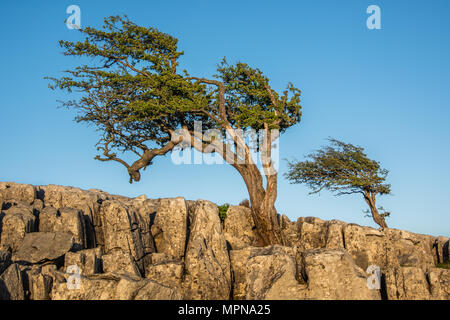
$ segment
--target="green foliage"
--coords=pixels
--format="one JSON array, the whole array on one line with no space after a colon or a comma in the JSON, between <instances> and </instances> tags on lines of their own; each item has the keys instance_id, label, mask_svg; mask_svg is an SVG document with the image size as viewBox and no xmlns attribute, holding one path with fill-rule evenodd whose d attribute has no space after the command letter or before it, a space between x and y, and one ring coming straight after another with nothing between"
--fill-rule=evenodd
<instances>
[{"instance_id":1,"label":"green foliage","mask_svg":"<svg viewBox=\"0 0 450 320\"><path fill-rule=\"evenodd\" d=\"M224 221L226 219L228 208L229 210L230 204L226 203L220 206L218 206L219 212L219 216L221 220L222 221Z\"/></svg>"},{"instance_id":2,"label":"green foliage","mask_svg":"<svg viewBox=\"0 0 450 320\"><path fill-rule=\"evenodd\" d=\"M141 147L143 142L151 141L161 145L170 140L169 129L181 125L181 114L206 106L209 102L203 86L193 83L175 72L178 58L184 53L177 51L177 39L156 29L137 26L125 17L110 17L105 19L103 31L88 27L81 30L86 36L85 42L60 41L60 45L64 50L64 55L69 56L89 57L90 65L82 65L66 72L68 76L59 79L47 78L54 82L49 85L51 89L59 88L69 92L76 91L82 93L82 98L65 102L64 106L76 108L79 112L76 121L92 123L104 134L99 143L110 141L109 147L115 147L122 151L131 150Z\"/></svg>"},{"instance_id":3,"label":"green foliage","mask_svg":"<svg viewBox=\"0 0 450 320\"><path fill-rule=\"evenodd\" d=\"M322 148L307 156L309 160L302 162L296 161L288 162L288 171L284 176L292 183L306 183L313 191L310 193L317 193L324 189L330 190L338 195L355 193L390 194L390 185L384 183L389 171L381 168L379 162L369 159L365 153L363 148L329 138L331 145Z\"/></svg>"},{"instance_id":4,"label":"green foliage","mask_svg":"<svg viewBox=\"0 0 450 320\"><path fill-rule=\"evenodd\" d=\"M190 76L187 71L177 72L178 60L183 53L178 50L177 39L154 28L138 26L126 17L113 16L105 19L103 29L87 27L80 30L86 39L80 42L60 41L64 55L87 58L88 63L66 71L66 76L59 78L48 77L51 89L59 89L79 93L80 99L63 102L63 106L74 108L78 111L77 121L94 125L102 135L97 145L100 154L95 159L103 161L116 161L125 165L130 173L130 181L140 179L139 170L151 164L151 160L156 155L162 155L173 149L175 144L169 145L174 131L181 128L193 131L194 121L201 121L203 130L220 129L224 132L225 128L244 129L249 128L260 129L278 128L282 131L300 121L301 114L300 97L300 90L289 84L283 94L279 94L270 88L268 78L258 69L254 69L243 63L229 65L224 59L218 67L218 73L215 80ZM133 152L140 158L131 166L117 156L114 150L122 152L127 151ZM151 146L166 147L162 150L151 149Z\"/></svg>"},{"instance_id":5,"label":"green foliage","mask_svg":"<svg viewBox=\"0 0 450 320\"><path fill-rule=\"evenodd\" d=\"M436 264L436 266L437 268L450 269L450 262L446 262L448 263L440 263Z\"/></svg>"},{"instance_id":6,"label":"green foliage","mask_svg":"<svg viewBox=\"0 0 450 320\"><path fill-rule=\"evenodd\" d=\"M227 113L232 123L242 128L251 128L257 130L264 129L264 125L267 124L269 129L277 129L284 130L300 121L301 117L300 95L301 91L289 83L286 89L281 96L270 88L269 79L258 69L253 69L246 64L239 62L234 65L229 65L224 58L218 67L218 73L215 77L219 79L225 84L225 88L227 107Z\"/></svg>"}]
</instances>

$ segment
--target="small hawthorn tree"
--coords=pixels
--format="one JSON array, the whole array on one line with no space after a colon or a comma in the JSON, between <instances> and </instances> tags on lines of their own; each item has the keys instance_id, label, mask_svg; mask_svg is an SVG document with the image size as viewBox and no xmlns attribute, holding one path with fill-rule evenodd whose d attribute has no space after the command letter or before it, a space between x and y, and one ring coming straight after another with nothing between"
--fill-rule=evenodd
<instances>
[{"instance_id":1,"label":"small hawthorn tree","mask_svg":"<svg viewBox=\"0 0 450 320\"><path fill-rule=\"evenodd\" d=\"M377 209L375 196L379 195L390 194L390 184L386 184L385 181L389 171L381 168L379 162L369 159L364 152L363 148L349 144L330 138L330 145L322 148L307 156L308 160L302 162L298 161L288 161L288 171L284 176L292 183L304 183L313 190L310 194L317 193L324 189L329 190L339 196L346 194L362 194L369 207L374 222L383 228L388 228L384 217L389 215L389 212L379 212L385 210L381 207Z\"/></svg>"},{"instance_id":2,"label":"small hawthorn tree","mask_svg":"<svg viewBox=\"0 0 450 320\"><path fill-rule=\"evenodd\" d=\"M218 65L217 74L212 78L190 76L187 71L178 72L178 61L183 52L177 50L177 39L154 28L138 26L126 17L113 16L105 19L103 29L87 27L80 30L85 36L84 42L59 41L65 55L83 57L87 63L66 72L67 76L60 78L51 78L50 88L79 92L79 99L62 102L64 106L75 108L79 112L76 121L94 124L102 134L97 146L100 154L95 158L100 161L114 161L123 165L129 173L130 182L141 180L141 170L152 164L155 157L166 155L177 147L192 148L203 153L218 154L238 171L245 183L250 197L252 215L258 232L266 245L282 242L274 204L277 196L277 175L271 153L273 143L280 133L301 120L300 90L289 84L283 93L279 94L270 87L268 78L259 70L242 63L230 65L224 60ZM252 155L252 146L240 133L247 128L262 132L263 142L258 148L265 178L265 187L263 177ZM129 163L116 153L130 152L136 156L136 161ZM212 138L205 132L214 128L229 139ZM195 121L201 121L201 132L195 131Z\"/></svg>"}]
</instances>

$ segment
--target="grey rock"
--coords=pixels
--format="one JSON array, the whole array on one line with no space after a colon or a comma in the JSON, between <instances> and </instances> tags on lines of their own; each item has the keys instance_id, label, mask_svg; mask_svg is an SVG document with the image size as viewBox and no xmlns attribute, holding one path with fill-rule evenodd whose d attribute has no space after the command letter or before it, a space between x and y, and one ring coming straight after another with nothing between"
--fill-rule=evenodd
<instances>
[{"instance_id":1,"label":"grey rock","mask_svg":"<svg viewBox=\"0 0 450 320\"><path fill-rule=\"evenodd\" d=\"M224 227L225 237L228 242L233 250L242 249L249 246L256 246L259 238L256 232L254 223L251 215L251 211L249 208L242 206L230 206L227 212L227 216L224 222Z\"/></svg>"},{"instance_id":2,"label":"grey rock","mask_svg":"<svg viewBox=\"0 0 450 320\"><path fill-rule=\"evenodd\" d=\"M308 299L335 300L381 300L381 290L370 289L367 283L368 276L363 269L357 266L349 254L344 249L318 249L314 250L307 250L302 253L302 262L308 285L305 295Z\"/></svg>"},{"instance_id":3,"label":"grey rock","mask_svg":"<svg viewBox=\"0 0 450 320\"><path fill-rule=\"evenodd\" d=\"M107 255L112 249L120 248L125 252L129 253L137 264L141 273L144 273L144 266L143 259L145 255L137 215L134 209L117 200L110 200L103 202L100 212L102 227L102 235L104 243L104 250Z\"/></svg>"},{"instance_id":4,"label":"grey rock","mask_svg":"<svg viewBox=\"0 0 450 320\"><path fill-rule=\"evenodd\" d=\"M182 295L177 288L173 288L162 285L154 281L150 280L141 280L146 284L138 290L134 297L134 300L182 300Z\"/></svg>"},{"instance_id":5,"label":"grey rock","mask_svg":"<svg viewBox=\"0 0 450 320\"><path fill-rule=\"evenodd\" d=\"M143 244L144 254L146 256L152 253L156 252L156 248L154 239L151 231L151 227L154 222L155 216L157 211L159 207L160 199L147 199L146 196L141 196L136 198L132 199L127 202L127 205L133 207L136 212L137 216Z\"/></svg>"},{"instance_id":6,"label":"grey rock","mask_svg":"<svg viewBox=\"0 0 450 320\"><path fill-rule=\"evenodd\" d=\"M186 252L185 261L186 268L185 273L185 280L183 284L186 299L229 299L231 290L231 270L225 236L221 225L217 206L209 201L202 200L198 200L194 211L190 217L190 234Z\"/></svg>"},{"instance_id":7,"label":"grey rock","mask_svg":"<svg viewBox=\"0 0 450 320\"><path fill-rule=\"evenodd\" d=\"M30 299L35 300L58 299L230 299L232 292L235 299L381 299L433 299L450 300L450 271L435 267L436 263L448 262L449 238L416 234L402 230L388 229L382 230L350 224L335 220L327 221L312 217L300 218L294 223L285 215L278 215L285 246L262 247L254 228L250 209L232 205L223 224L219 219L217 206L207 201L187 201L182 198L168 199L149 199L145 196L130 198L110 194L94 189L89 190L51 185L38 187L11 183L0 183L0 297L7 299ZM379 266L383 275L382 290L370 290L367 286L368 275L365 271L370 264ZM67 281L72 281L72 275L62 272L74 264L81 269L81 289L69 290Z\"/></svg>"},{"instance_id":8,"label":"grey rock","mask_svg":"<svg viewBox=\"0 0 450 320\"><path fill-rule=\"evenodd\" d=\"M11 261L11 253L6 251L0 251L0 275L7 269L12 262Z\"/></svg>"},{"instance_id":9,"label":"grey rock","mask_svg":"<svg viewBox=\"0 0 450 320\"><path fill-rule=\"evenodd\" d=\"M66 282L59 282L54 284L51 295L52 300L170 300L181 299L181 294L176 289L164 286L150 279L139 279L127 276L112 274L104 274L100 275L95 275L87 277L81 276L79 289L68 289Z\"/></svg>"},{"instance_id":10,"label":"grey rock","mask_svg":"<svg viewBox=\"0 0 450 320\"><path fill-rule=\"evenodd\" d=\"M387 298L390 300L428 300L432 298L429 288L429 285L424 270L417 267L390 267L385 270L384 274L385 278Z\"/></svg>"},{"instance_id":11,"label":"grey rock","mask_svg":"<svg viewBox=\"0 0 450 320\"><path fill-rule=\"evenodd\" d=\"M77 266L80 270L82 275L90 275L100 273L102 272L102 247L97 248L81 250L76 252L67 252L65 255L65 261L64 265L66 271L69 266Z\"/></svg>"},{"instance_id":12,"label":"grey rock","mask_svg":"<svg viewBox=\"0 0 450 320\"><path fill-rule=\"evenodd\" d=\"M415 267L420 268L425 271L435 266L435 263L433 255L433 247L435 239L434 237L425 235L417 234L403 230L387 229L385 233L387 237L387 242L386 249L393 251L396 262L390 263L389 267L397 266L404 267Z\"/></svg>"},{"instance_id":13,"label":"grey rock","mask_svg":"<svg viewBox=\"0 0 450 320\"><path fill-rule=\"evenodd\" d=\"M24 300L25 298L22 274L18 264L11 264L3 273L0 277L0 300Z\"/></svg>"},{"instance_id":14,"label":"grey rock","mask_svg":"<svg viewBox=\"0 0 450 320\"><path fill-rule=\"evenodd\" d=\"M36 189L33 185L21 184L10 182L0 182L0 194L4 202L8 202L8 200L22 201L28 204L32 204L36 198Z\"/></svg>"},{"instance_id":15,"label":"grey rock","mask_svg":"<svg viewBox=\"0 0 450 320\"><path fill-rule=\"evenodd\" d=\"M431 294L433 299L442 300L450 300L450 269L431 268L428 274L429 284L430 282L430 288Z\"/></svg>"},{"instance_id":16,"label":"grey rock","mask_svg":"<svg viewBox=\"0 0 450 320\"><path fill-rule=\"evenodd\" d=\"M77 188L52 185L47 186L39 186L37 189L38 196L44 203L46 207L53 207L57 209L68 208L78 209L82 211L86 229L86 234L87 248L91 248L95 247L99 244L103 244L101 236L101 223L99 214L101 203L107 199L114 197L98 190L87 191Z\"/></svg>"},{"instance_id":17,"label":"grey rock","mask_svg":"<svg viewBox=\"0 0 450 320\"><path fill-rule=\"evenodd\" d=\"M34 264L55 260L62 257L71 250L74 244L73 234L61 232L36 232L34 233L27 233L19 248L15 254L13 254L13 260L16 261L26 262Z\"/></svg>"},{"instance_id":18,"label":"grey rock","mask_svg":"<svg viewBox=\"0 0 450 320\"><path fill-rule=\"evenodd\" d=\"M450 248L449 250L450 243L450 239L447 237L440 236L435 239L434 249L435 247L436 253L436 263L443 263L450 262Z\"/></svg>"},{"instance_id":19,"label":"grey rock","mask_svg":"<svg viewBox=\"0 0 450 320\"><path fill-rule=\"evenodd\" d=\"M342 223L335 221L330 221L327 225L327 231L325 247L328 249L343 249L344 247L343 223Z\"/></svg>"},{"instance_id":20,"label":"grey rock","mask_svg":"<svg viewBox=\"0 0 450 320\"><path fill-rule=\"evenodd\" d=\"M53 278L49 275L42 272L41 266L35 266L23 270L24 278L25 283L27 288L26 291L30 300L50 300L50 294L53 282Z\"/></svg>"},{"instance_id":21,"label":"grey rock","mask_svg":"<svg viewBox=\"0 0 450 320\"><path fill-rule=\"evenodd\" d=\"M244 249L230 251L232 266L235 279L234 283L233 298L236 300L260 300L264 299L279 300L285 299L288 300L303 299L305 296L304 292L306 285L298 280L297 267L293 248L275 245L266 247L248 247Z\"/></svg>"},{"instance_id":22,"label":"grey rock","mask_svg":"<svg viewBox=\"0 0 450 320\"><path fill-rule=\"evenodd\" d=\"M180 261L179 259L175 259L172 255L165 253L153 253L149 255L149 259L150 263L148 264L158 264L170 262Z\"/></svg>"},{"instance_id":23,"label":"grey rock","mask_svg":"<svg viewBox=\"0 0 450 320\"><path fill-rule=\"evenodd\" d=\"M172 199L160 199L159 206L155 216L154 222L151 229L155 242L157 252L162 253L166 253L172 256L176 259L179 259L184 256L186 244L188 213L188 209L184 198L179 197Z\"/></svg>"},{"instance_id":24,"label":"grey rock","mask_svg":"<svg viewBox=\"0 0 450 320\"><path fill-rule=\"evenodd\" d=\"M116 248L111 250L106 254L103 255L102 258L103 271L106 273L112 273L114 272L118 274L127 274L131 275L135 277L140 277L141 273L133 257L129 253L124 251L120 248Z\"/></svg>"},{"instance_id":25,"label":"grey rock","mask_svg":"<svg viewBox=\"0 0 450 320\"><path fill-rule=\"evenodd\" d=\"M301 243L300 241L298 229L298 224L299 223L290 221L290 220L286 215L282 215L281 218L281 222L280 224L282 236L284 241L284 245L288 246L293 247ZM263 242L262 244L261 242L254 245L255 246L263 246Z\"/></svg>"},{"instance_id":26,"label":"grey rock","mask_svg":"<svg viewBox=\"0 0 450 320\"><path fill-rule=\"evenodd\" d=\"M326 244L327 227L324 221L320 219L311 217L305 218L299 218L297 222L300 235L300 241L298 245L302 247L303 250L314 249L325 248Z\"/></svg>"},{"instance_id":27,"label":"grey rock","mask_svg":"<svg viewBox=\"0 0 450 320\"><path fill-rule=\"evenodd\" d=\"M81 249L85 248L87 244L85 222L82 211L78 209L66 208L57 209L52 207L46 207L39 213L39 232L66 232L71 233L74 237L74 241L77 248Z\"/></svg>"},{"instance_id":28,"label":"grey rock","mask_svg":"<svg viewBox=\"0 0 450 320\"><path fill-rule=\"evenodd\" d=\"M173 288L176 287L181 288L182 279L184 270L184 263L180 261L175 261L171 262L166 262L154 264L150 265L146 267L145 275L147 279L153 280L159 283Z\"/></svg>"},{"instance_id":29,"label":"grey rock","mask_svg":"<svg viewBox=\"0 0 450 320\"><path fill-rule=\"evenodd\" d=\"M33 209L29 206L21 204L14 205L16 206L12 206L7 210L3 210L0 214L0 222L1 228L0 243L4 246L11 247L12 251L16 251L20 245L24 238L27 233L35 231L35 226L36 218L33 213Z\"/></svg>"}]
</instances>

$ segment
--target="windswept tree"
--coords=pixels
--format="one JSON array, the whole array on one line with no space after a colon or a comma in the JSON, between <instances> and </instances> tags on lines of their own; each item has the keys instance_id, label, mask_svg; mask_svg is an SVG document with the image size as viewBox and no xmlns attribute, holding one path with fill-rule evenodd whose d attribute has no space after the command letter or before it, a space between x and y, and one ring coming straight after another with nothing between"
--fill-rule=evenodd
<instances>
[{"instance_id":1,"label":"windswept tree","mask_svg":"<svg viewBox=\"0 0 450 320\"><path fill-rule=\"evenodd\" d=\"M105 19L103 29L87 27L80 30L86 39L81 42L59 41L65 55L81 57L86 63L66 72L66 76L51 79L50 88L77 92L76 99L61 103L78 111L77 121L92 124L101 132L96 159L100 161L114 161L124 166L128 172L131 182L141 180L141 170L151 165L155 157L166 155L178 147L194 149L203 153L217 154L236 169L242 177L249 193L252 214L257 230L265 244L282 243L274 202L277 196L277 174L272 156L271 146L281 133L301 120L300 91L289 83L285 91L280 94L271 88L268 78L259 70L242 63L230 65L224 60L218 65L217 74L212 78L190 76L187 71L178 71L178 60L183 53L177 49L177 39L154 28L138 26L126 17L113 16ZM263 173L259 170L252 145L241 133L249 129L261 132L262 142L258 147ZM136 156L135 162L127 162L122 155L126 152ZM207 133L212 129L218 130L224 139ZM201 133L195 127L195 122L201 122Z\"/></svg>"},{"instance_id":2,"label":"windswept tree","mask_svg":"<svg viewBox=\"0 0 450 320\"><path fill-rule=\"evenodd\" d=\"M335 139L329 139L331 145L322 148L307 156L308 160L304 161L288 161L288 172L284 175L292 184L304 183L313 190L310 194L317 193L325 189L335 193L335 195L354 194L362 194L369 207L374 222L383 228L388 228L384 217L390 214L381 207L377 209L376 204L376 196L381 195L390 194L390 184L384 183L388 174L388 170L381 168L379 162L369 159L365 153L363 148L342 142Z\"/></svg>"}]
</instances>

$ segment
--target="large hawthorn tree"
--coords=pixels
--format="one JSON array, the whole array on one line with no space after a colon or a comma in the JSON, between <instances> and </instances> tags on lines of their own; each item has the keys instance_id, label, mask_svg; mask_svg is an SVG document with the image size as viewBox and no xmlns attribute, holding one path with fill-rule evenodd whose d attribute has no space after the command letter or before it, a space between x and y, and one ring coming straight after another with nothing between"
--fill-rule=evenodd
<instances>
[{"instance_id":1,"label":"large hawthorn tree","mask_svg":"<svg viewBox=\"0 0 450 320\"><path fill-rule=\"evenodd\" d=\"M388 228L384 218L391 213L385 211L382 207L377 208L376 203L376 197L380 195L391 194L390 184L385 182L388 174L388 170L381 168L380 163L367 157L362 147L354 145L330 138L330 145L322 148L308 155L306 161L288 161L288 171L284 176L292 183L304 183L313 190L311 193L317 193L324 189L329 190L339 196L347 194L361 194L369 207L373 220L382 228Z\"/></svg>"},{"instance_id":2,"label":"large hawthorn tree","mask_svg":"<svg viewBox=\"0 0 450 320\"><path fill-rule=\"evenodd\" d=\"M259 70L244 63L228 64L224 59L218 66L216 75L211 78L192 76L185 70L178 71L179 59L183 52L178 50L176 38L151 27L138 26L126 17L112 16L105 19L102 29L87 27L80 30L86 38L81 42L59 41L65 55L82 57L86 63L66 72L62 78L51 78L50 88L77 92L77 98L61 103L78 111L77 121L94 124L101 133L96 159L100 161L116 161L127 169L131 182L141 180L141 171L150 165L155 157L165 155L173 151L175 147L192 148L200 152L219 154L224 160L235 168L243 178L249 194L252 214L258 232L265 244L282 243L275 205L277 194L277 174L272 157L272 144L281 133L301 120L300 90L289 83L281 94L271 88L268 78ZM252 145L240 132L249 129L260 131L263 143L258 145L263 174L259 169L253 155ZM205 133L214 128L222 134L223 140ZM128 163L122 155L126 152L134 154L136 160ZM195 129L195 121L202 121L202 133Z\"/></svg>"}]
</instances>

